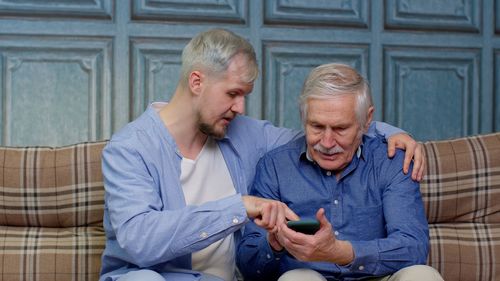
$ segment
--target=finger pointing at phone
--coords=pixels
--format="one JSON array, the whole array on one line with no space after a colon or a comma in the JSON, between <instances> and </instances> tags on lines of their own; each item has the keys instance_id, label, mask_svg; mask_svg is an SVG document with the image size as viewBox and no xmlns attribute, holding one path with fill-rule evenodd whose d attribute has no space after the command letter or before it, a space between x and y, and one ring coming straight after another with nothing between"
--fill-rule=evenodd
<instances>
[{"instance_id":1,"label":"finger pointing at phone","mask_svg":"<svg viewBox=\"0 0 500 281\"><path fill-rule=\"evenodd\" d=\"M247 196L242 196L243 203L249 217L254 218L254 222L259 226L267 230L268 231L275 232L280 224L284 224L288 220L296 220L300 218L297 215L283 203L278 201L246 195Z\"/></svg>"}]
</instances>

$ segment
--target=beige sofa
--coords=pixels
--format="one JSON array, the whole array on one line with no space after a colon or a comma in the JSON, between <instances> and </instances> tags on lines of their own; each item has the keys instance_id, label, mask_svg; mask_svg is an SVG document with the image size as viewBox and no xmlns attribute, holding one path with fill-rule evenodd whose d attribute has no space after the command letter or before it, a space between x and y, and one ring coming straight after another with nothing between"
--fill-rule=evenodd
<instances>
[{"instance_id":1,"label":"beige sofa","mask_svg":"<svg viewBox=\"0 0 500 281\"><path fill-rule=\"evenodd\" d=\"M100 258L105 242L105 235L102 226L102 216L104 197L100 159L102 149L107 142L101 141L54 148L44 147L28 147L22 148L0 147L0 280L97 280L100 267ZM440 271L445 280L481 281L500 280L500 133L491 134L446 141L426 142L425 149L428 157L427 174L421 186L430 227L431 245L428 264Z\"/></svg>"}]
</instances>

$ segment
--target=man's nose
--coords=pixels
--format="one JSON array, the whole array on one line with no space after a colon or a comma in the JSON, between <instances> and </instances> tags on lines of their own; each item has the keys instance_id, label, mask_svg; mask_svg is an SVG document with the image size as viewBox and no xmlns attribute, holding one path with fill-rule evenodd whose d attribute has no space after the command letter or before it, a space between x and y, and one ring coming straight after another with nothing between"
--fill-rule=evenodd
<instances>
[{"instance_id":1,"label":"man's nose","mask_svg":"<svg viewBox=\"0 0 500 281\"><path fill-rule=\"evenodd\" d=\"M330 129L330 128L326 128L328 129L325 129L324 133L321 139L321 145L326 148L331 148L335 146L336 144L335 136L334 135L333 130Z\"/></svg>"},{"instance_id":2,"label":"man's nose","mask_svg":"<svg viewBox=\"0 0 500 281\"><path fill-rule=\"evenodd\" d=\"M232 111L239 114L244 114L245 112L245 97L243 96L239 96L235 98L233 106L231 108Z\"/></svg>"}]
</instances>

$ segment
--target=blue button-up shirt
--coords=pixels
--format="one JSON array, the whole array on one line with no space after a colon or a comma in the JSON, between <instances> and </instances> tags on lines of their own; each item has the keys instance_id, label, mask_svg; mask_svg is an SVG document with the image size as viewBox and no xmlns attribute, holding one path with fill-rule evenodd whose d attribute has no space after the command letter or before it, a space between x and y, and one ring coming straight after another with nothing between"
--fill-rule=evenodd
<instances>
[{"instance_id":1,"label":"blue button-up shirt","mask_svg":"<svg viewBox=\"0 0 500 281\"><path fill-rule=\"evenodd\" d=\"M363 277L388 275L404 267L416 264L425 264L429 245L428 227L419 190L419 184L411 179L411 171L406 175L402 172L404 153L399 150L391 160L387 156L387 145L384 139L379 136L373 137L364 136L362 145L359 151L337 179L334 173L323 169L307 158L305 137L303 137L272 151L263 157L258 165L254 183L250 194L283 201L302 218L314 218L318 209L322 207L335 232L337 239L349 241L353 247L355 258L351 264L344 266L326 262L300 262L284 252L275 253L270 247L264 231L252 223L247 225L244 236L238 247L238 266L247 278L258 280L272 280L288 270L307 267L318 271L330 279L350 280Z\"/></svg>"}]
</instances>

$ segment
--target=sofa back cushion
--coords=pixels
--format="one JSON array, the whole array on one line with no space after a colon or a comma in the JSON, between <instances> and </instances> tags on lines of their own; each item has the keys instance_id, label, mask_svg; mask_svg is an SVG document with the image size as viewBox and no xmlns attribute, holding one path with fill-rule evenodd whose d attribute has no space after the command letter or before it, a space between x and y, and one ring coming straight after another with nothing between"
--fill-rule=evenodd
<instances>
[{"instance_id":1,"label":"sofa back cushion","mask_svg":"<svg viewBox=\"0 0 500 281\"><path fill-rule=\"evenodd\" d=\"M0 225L9 226L68 227L91 225L102 225L104 201L104 190L101 169L101 153L106 141L99 141L54 148L48 147L0 147Z\"/></svg>"},{"instance_id":2,"label":"sofa back cushion","mask_svg":"<svg viewBox=\"0 0 500 281\"><path fill-rule=\"evenodd\" d=\"M437 269L445 280L464 281L474 281L499 280L500 274L500 133L468 137L444 141L433 141L423 144L427 155L427 172L421 185L421 190L429 223L430 241L430 249L427 264Z\"/></svg>"},{"instance_id":3,"label":"sofa back cushion","mask_svg":"<svg viewBox=\"0 0 500 281\"><path fill-rule=\"evenodd\" d=\"M461 138L453 140L424 142L424 147L427 157L427 172L421 184L421 190L429 223L454 222L500 223L500 133Z\"/></svg>"}]
</instances>

